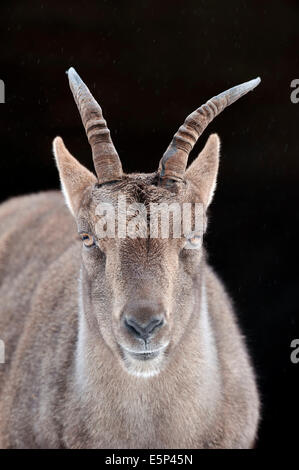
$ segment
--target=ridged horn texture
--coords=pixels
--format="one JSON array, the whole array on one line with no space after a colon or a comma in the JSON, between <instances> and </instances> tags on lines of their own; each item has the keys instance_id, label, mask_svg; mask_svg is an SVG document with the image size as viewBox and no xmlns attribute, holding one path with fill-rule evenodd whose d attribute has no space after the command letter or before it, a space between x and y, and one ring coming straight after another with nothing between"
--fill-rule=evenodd
<instances>
[{"instance_id":1,"label":"ridged horn texture","mask_svg":"<svg viewBox=\"0 0 299 470\"><path fill-rule=\"evenodd\" d=\"M187 164L189 154L200 136L211 121L228 106L253 89L261 82L260 77L236 86L212 98L188 116L183 124L174 136L169 146L160 161L159 169L160 179L165 180L172 179L178 181L183 179Z\"/></svg>"},{"instance_id":2,"label":"ridged horn texture","mask_svg":"<svg viewBox=\"0 0 299 470\"><path fill-rule=\"evenodd\" d=\"M95 170L97 175L99 184L107 183L111 181L120 180L122 176L122 166L117 152L113 144L107 124L103 116L101 107L94 98L87 87L72 66L67 72L70 86L82 120L89 142L91 146Z\"/></svg>"}]
</instances>

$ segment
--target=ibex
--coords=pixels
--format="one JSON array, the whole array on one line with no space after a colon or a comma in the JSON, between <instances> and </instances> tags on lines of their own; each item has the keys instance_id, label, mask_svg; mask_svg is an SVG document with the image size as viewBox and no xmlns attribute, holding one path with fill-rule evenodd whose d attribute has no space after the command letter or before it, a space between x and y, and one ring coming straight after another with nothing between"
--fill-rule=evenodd
<instances>
[{"instance_id":1,"label":"ibex","mask_svg":"<svg viewBox=\"0 0 299 470\"><path fill-rule=\"evenodd\" d=\"M209 266L198 233L178 237L100 237L97 232L96 207L102 202L111 204L117 211L118 195L123 193L130 202L153 203L201 203L204 209L204 220L215 188L219 157L219 137L215 134L211 135L202 151L187 169L188 155L206 127L222 110L258 85L259 78L237 86L214 97L187 117L162 157L157 171L150 174L125 174L99 105L73 67L68 72L69 82L91 146L96 176L84 167L69 153L60 137L56 137L53 146L64 197L55 191L11 199L0 207L0 337L5 343L5 364L0 364L0 448L249 448L254 446L259 418L259 400L254 372L228 296L221 282Z\"/></svg>"}]
</instances>

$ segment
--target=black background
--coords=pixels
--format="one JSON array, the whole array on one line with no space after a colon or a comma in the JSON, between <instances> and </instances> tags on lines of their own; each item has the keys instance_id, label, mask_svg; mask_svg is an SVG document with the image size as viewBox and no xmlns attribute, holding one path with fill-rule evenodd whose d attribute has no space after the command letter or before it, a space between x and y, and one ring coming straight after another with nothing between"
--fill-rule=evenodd
<instances>
[{"instance_id":1,"label":"black background","mask_svg":"<svg viewBox=\"0 0 299 470\"><path fill-rule=\"evenodd\" d=\"M192 153L190 161L202 147L209 134L216 131L222 139L221 164L216 194L210 212L210 223L206 241L212 263L224 281L235 302L236 309L253 358L258 377L263 406L258 447L295 446L298 411L297 389L299 366L290 362L290 340L299 337L298 307L297 242L296 225L298 221L297 205L298 193L299 146L297 137L299 104L290 102L290 82L299 76L299 4L294 1L184 1L70 2L54 0L50 2L1 2L0 77L6 84L6 104L0 105L1 126L0 187L0 201L19 194L59 187L58 178L51 151L52 139L61 134L72 153L84 164L92 170L91 152L64 73L71 66L75 67L101 104L126 171L153 171L173 135L188 114L213 95L241 82L260 76L262 81L258 88L225 111L207 129Z\"/></svg>"}]
</instances>

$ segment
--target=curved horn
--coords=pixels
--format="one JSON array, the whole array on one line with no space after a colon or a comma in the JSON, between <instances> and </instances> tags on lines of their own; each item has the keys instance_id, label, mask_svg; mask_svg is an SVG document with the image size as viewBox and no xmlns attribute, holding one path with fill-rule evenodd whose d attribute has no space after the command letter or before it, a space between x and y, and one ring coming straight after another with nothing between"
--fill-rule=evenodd
<instances>
[{"instance_id":1,"label":"curved horn","mask_svg":"<svg viewBox=\"0 0 299 470\"><path fill-rule=\"evenodd\" d=\"M121 179L122 175L122 166L117 152L113 144L107 124L103 117L102 110L100 106L94 98L87 87L72 66L67 72L70 86L82 120L92 151L93 159L96 173L100 184Z\"/></svg>"},{"instance_id":2,"label":"curved horn","mask_svg":"<svg viewBox=\"0 0 299 470\"><path fill-rule=\"evenodd\" d=\"M189 154L198 139L210 122L221 112L228 106L253 89L261 82L260 77L236 86L212 98L188 116L183 124L174 136L169 146L161 159L159 167L159 174L162 179L171 179L179 181L183 178L186 168Z\"/></svg>"}]
</instances>

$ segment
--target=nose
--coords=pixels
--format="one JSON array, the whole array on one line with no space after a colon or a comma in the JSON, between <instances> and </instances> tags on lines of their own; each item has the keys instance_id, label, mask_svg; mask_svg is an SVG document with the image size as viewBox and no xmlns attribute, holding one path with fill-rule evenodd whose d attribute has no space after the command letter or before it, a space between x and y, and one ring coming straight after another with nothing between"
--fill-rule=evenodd
<instances>
[{"instance_id":1,"label":"nose","mask_svg":"<svg viewBox=\"0 0 299 470\"><path fill-rule=\"evenodd\" d=\"M144 340L145 341L162 327L164 323L164 319L162 315L160 315L151 318L147 324L141 323L141 321L131 316L129 317L125 316L124 321L126 327L129 332L136 337Z\"/></svg>"},{"instance_id":2,"label":"nose","mask_svg":"<svg viewBox=\"0 0 299 470\"><path fill-rule=\"evenodd\" d=\"M146 341L151 337L157 334L165 323L166 311L162 301L155 299L142 298L144 299L138 299L130 300L125 306L123 312L123 322L125 329L132 337Z\"/></svg>"}]
</instances>

